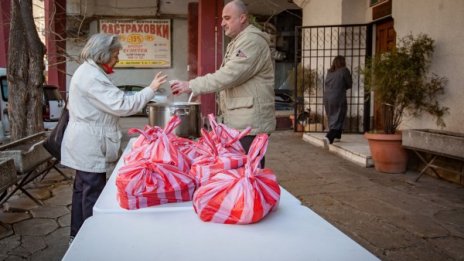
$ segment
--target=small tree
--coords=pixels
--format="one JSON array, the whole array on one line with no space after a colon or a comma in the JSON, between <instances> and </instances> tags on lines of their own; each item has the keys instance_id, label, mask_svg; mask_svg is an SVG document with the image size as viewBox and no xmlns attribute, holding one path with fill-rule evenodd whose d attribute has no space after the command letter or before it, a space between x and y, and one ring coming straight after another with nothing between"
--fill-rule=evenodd
<instances>
[{"instance_id":1,"label":"small tree","mask_svg":"<svg viewBox=\"0 0 464 261\"><path fill-rule=\"evenodd\" d=\"M305 98L309 99L309 97L313 92L315 88L316 84L317 74L316 70L304 67L300 62L297 66L296 71L293 67L289 72L289 82L294 88L293 94L295 101L295 113L294 117L296 117L298 123L302 125L306 125L310 121L310 117L311 113L309 105L305 106Z\"/></svg>"},{"instance_id":2,"label":"small tree","mask_svg":"<svg viewBox=\"0 0 464 261\"><path fill-rule=\"evenodd\" d=\"M11 20L9 42L9 50L7 74L9 90L9 106L8 110L11 129L11 139L14 140L36 133L43 130L42 109L42 85L44 81L44 61L43 61L45 49L43 43L41 42L34 22L32 8L32 1L11 0Z\"/></svg>"},{"instance_id":3,"label":"small tree","mask_svg":"<svg viewBox=\"0 0 464 261\"><path fill-rule=\"evenodd\" d=\"M419 116L422 112L426 112L435 117L437 126L445 127L443 116L448 112L448 108L440 105L438 102L438 95L443 94L445 85L447 81L445 77L440 77L434 74L429 76L428 72L434 48L434 41L428 36L424 34L420 34L416 38L410 35L400 39L400 46L390 52L375 56L368 62L366 66L361 72L365 77L366 90L373 90L377 101L381 103L384 109L384 132L388 134L393 134L401 123L405 112L408 112L415 117Z\"/></svg>"},{"instance_id":4,"label":"small tree","mask_svg":"<svg viewBox=\"0 0 464 261\"><path fill-rule=\"evenodd\" d=\"M291 84L296 87L296 96L299 97L303 97L311 95L314 90L317 76L317 72L313 69L308 68L304 67L300 62L297 67L296 74L293 68L291 70L289 74ZM295 78L296 76L296 80L295 82Z\"/></svg>"}]
</instances>

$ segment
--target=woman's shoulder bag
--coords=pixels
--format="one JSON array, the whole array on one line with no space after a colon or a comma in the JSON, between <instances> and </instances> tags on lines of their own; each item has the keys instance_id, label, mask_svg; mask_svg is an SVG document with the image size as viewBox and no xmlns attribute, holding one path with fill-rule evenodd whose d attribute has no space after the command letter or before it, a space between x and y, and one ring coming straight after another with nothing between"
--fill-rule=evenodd
<instances>
[{"instance_id":1,"label":"woman's shoulder bag","mask_svg":"<svg viewBox=\"0 0 464 261\"><path fill-rule=\"evenodd\" d=\"M56 126L51 132L50 134L45 141L43 145L48 152L59 161L61 160L61 144L63 139L64 133L68 123L69 119L69 112L67 108L66 103L65 105L60 118Z\"/></svg>"}]
</instances>

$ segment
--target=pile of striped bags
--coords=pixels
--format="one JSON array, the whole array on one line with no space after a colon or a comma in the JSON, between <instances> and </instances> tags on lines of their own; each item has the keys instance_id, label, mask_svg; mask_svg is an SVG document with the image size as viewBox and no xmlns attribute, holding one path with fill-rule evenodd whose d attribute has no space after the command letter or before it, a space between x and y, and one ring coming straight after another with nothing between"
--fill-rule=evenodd
<instances>
[{"instance_id":1,"label":"pile of striped bags","mask_svg":"<svg viewBox=\"0 0 464 261\"><path fill-rule=\"evenodd\" d=\"M241 132L216 122L213 115L209 115L211 131L201 130L202 137L195 141L176 136L173 131L180 123L180 119L176 115L172 118L165 128L145 126L144 130L130 129L128 134L141 133L133 144L132 149L124 158L124 164L119 170L116 180L116 184L118 191L118 200L121 207L127 209L136 209L168 203L187 201L192 201L194 209L202 221L232 224L247 224L257 222L278 206L280 195L280 189L274 173L269 169L260 169L259 164L266 151L268 143L268 136L264 134L257 135L250 148L248 156L238 140L250 133L250 127Z\"/></svg>"}]
</instances>

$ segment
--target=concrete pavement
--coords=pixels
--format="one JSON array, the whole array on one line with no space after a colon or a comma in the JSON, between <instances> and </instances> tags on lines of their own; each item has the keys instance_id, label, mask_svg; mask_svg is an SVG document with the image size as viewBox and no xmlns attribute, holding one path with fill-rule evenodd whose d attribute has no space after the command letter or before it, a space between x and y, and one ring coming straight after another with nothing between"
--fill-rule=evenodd
<instances>
[{"instance_id":1,"label":"concrete pavement","mask_svg":"<svg viewBox=\"0 0 464 261\"><path fill-rule=\"evenodd\" d=\"M376 172L374 168L361 167L329 151L301 142L301 135L285 132L272 134L268 152L268 166L277 174L279 183L306 205L357 242L383 260L464 260L464 187L428 176L423 176L419 182L414 182L417 172L408 172L404 174L387 174Z\"/></svg>"},{"instance_id":2,"label":"concrete pavement","mask_svg":"<svg viewBox=\"0 0 464 261\"><path fill-rule=\"evenodd\" d=\"M385 174L376 172L373 168L362 167L336 154L334 150L330 151L303 141L302 136L291 131L279 131L271 136L265 164L276 173L279 183L303 203L364 247L383 260L464 260L464 187L428 176L422 177L418 183L414 182L417 173L411 171L404 174ZM66 181L54 171L42 181L37 181L31 184L28 190L44 201L45 206L38 206L24 195L19 194L10 199L4 207L9 211L0 211L0 221L6 224L6 228L0 226L0 260L60 260L66 251L68 243L72 181ZM126 118L121 121L124 128L141 127L146 123L146 118ZM26 209L26 212L11 211L16 209ZM64 168L66 174L71 175L72 171ZM123 136L126 143L129 137Z\"/></svg>"}]
</instances>

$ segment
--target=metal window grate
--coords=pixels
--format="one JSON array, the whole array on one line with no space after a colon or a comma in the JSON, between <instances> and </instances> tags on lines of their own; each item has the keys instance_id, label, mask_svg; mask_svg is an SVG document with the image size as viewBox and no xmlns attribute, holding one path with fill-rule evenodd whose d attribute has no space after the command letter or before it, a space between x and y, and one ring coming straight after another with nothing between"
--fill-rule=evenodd
<instances>
[{"instance_id":1,"label":"metal window grate","mask_svg":"<svg viewBox=\"0 0 464 261\"><path fill-rule=\"evenodd\" d=\"M295 110L295 118L305 118L306 128L303 129L308 132L322 132L327 130L327 120L323 104L324 87L326 74L334 57L338 55L345 55L347 67L351 72L353 80L353 88L347 91L348 109L344 128L344 132L353 133L360 133L369 129L369 94L364 92L363 77L359 73L359 68L363 68L367 57L371 55L372 35L372 26L368 24L358 24L354 25L340 25L297 27L295 34L296 39L295 68L302 65L305 69L299 72L295 69L295 99L296 103ZM305 84L310 84L307 82L307 73L316 74L311 93L307 92L298 91L298 82Z\"/></svg>"}]
</instances>

